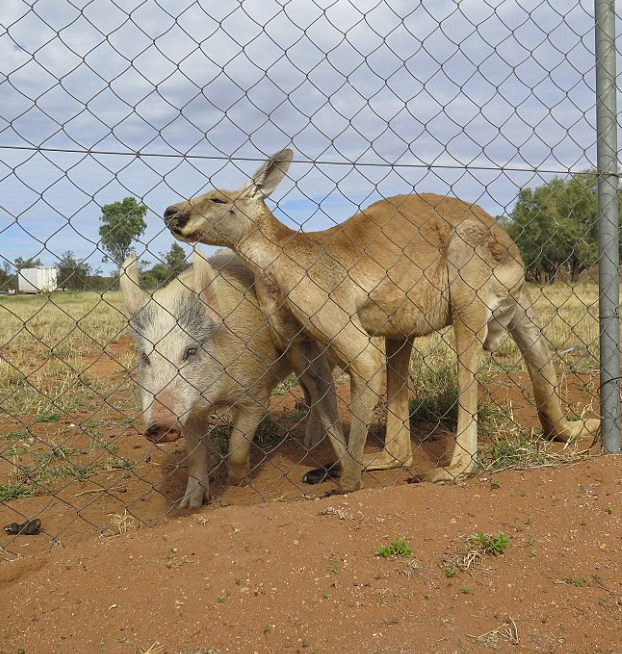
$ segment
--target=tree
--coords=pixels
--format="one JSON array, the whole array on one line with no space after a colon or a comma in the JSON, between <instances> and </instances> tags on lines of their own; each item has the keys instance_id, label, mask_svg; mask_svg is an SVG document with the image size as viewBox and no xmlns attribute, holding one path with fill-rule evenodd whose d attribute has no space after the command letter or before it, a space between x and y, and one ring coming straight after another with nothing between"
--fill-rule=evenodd
<instances>
[{"instance_id":1,"label":"tree","mask_svg":"<svg viewBox=\"0 0 622 654\"><path fill-rule=\"evenodd\" d=\"M11 288L16 288L16 277L14 273L12 273L12 267L8 260L4 260L0 269L0 291L7 291Z\"/></svg>"},{"instance_id":2,"label":"tree","mask_svg":"<svg viewBox=\"0 0 622 654\"><path fill-rule=\"evenodd\" d=\"M132 197L126 197L124 200L103 206L100 220L103 224L99 227L99 232L102 248L115 263L120 266L130 253L132 242L143 234L146 228L146 223L144 219L147 209L144 205L139 205L136 199Z\"/></svg>"},{"instance_id":3,"label":"tree","mask_svg":"<svg viewBox=\"0 0 622 654\"><path fill-rule=\"evenodd\" d=\"M31 268L35 268L42 267L43 264L39 258L35 259L34 258L26 259L20 257L16 257L14 265L18 272L23 269Z\"/></svg>"},{"instance_id":4,"label":"tree","mask_svg":"<svg viewBox=\"0 0 622 654\"><path fill-rule=\"evenodd\" d=\"M592 170L566 180L555 178L549 183L534 189L522 189L507 227L508 231L517 244L525 263L529 276L539 283L549 282L562 270L567 271L572 281L576 281L580 273L598 262L596 173Z\"/></svg>"},{"instance_id":5,"label":"tree","mask_svg":"<svg viewBox=\"0 0 622 654\"><path fill-rule=\"evenodd\" d=\"M186 253L182 246L174 242L167 253L160 253L160 257L169 269L169 274L176 276L186 268L188 267L188 263L186 259Z\"/></svg>"},{"instance_id":6,"label":"tree","mask_svg":"<svg viewBox=\"0 0 622 654\"><path fill-rule=\"evenodd\" d=\"M147 288L155 288L164 285L171 275L169 269L164 263L156 263L153 267L146 269L142 273L141 277L143 281L143 285Z\"/></svg>"},{"instance_id":7,"label":"tree","mask_svg":"<svg viewBox=\"0 0 622 654\"><path fill-rule=\"evenodd\" d=\"M141 278L143 285L147 288L162 286L189 266L186 258L186 254L183 248L178 243L173 243L169 251L165 253L160 253L158 262L150 268L146 267L149 262L142 262Z\"/></svg>"},{"instance_id":8,"label":"tree","mask_svg":"<svg viewBox=\"0 0 622 654\"><path fill-rule=\"evenodd\" d=\"M59 287L74 290L84 290L89 287L88 278L92 275L91 267L83 261L77 260L73 252L67 251L60 257L56 266L58 274L58 278L57 282Z\"/></svg>"}]
</instances>

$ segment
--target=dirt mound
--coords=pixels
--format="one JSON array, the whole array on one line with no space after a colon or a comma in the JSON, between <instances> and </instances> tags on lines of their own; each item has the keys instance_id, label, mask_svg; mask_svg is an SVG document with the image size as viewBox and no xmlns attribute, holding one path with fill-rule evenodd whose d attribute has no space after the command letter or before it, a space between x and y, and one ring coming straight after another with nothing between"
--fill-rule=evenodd
<instances>
[{"instance_id":1,"label":"dirt mound","mask_svg":"<svg viewBox=\"0 0 622 654\"><path fill-rule=\"evenodd\" d=\"M573 465L498 473L492 478L476 478L459 485L402 485L307 501L287 502L273 501L254 506L205 507L199 512L172 514L160 525L106 538L85 537L81 543L26 557L37 536L19 536L15 544L24 557L0 563L1 653L32 652L180 653L365 652L370 654L482 652L487 649L554 653L619 652L622 623L622 559L621 458L594 457Z\"/></svg>"}]
</instances>

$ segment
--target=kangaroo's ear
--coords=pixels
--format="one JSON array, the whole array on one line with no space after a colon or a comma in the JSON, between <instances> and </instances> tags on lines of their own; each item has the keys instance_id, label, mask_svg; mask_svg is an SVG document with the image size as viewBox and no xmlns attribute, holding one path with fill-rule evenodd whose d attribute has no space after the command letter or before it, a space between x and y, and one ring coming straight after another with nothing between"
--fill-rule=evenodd
<instances>
[{"instance_id":1,"label":"kangaroo's ear","mask_svg":"<svg viewBox=\"0 0 622 654\"><path fill-rule=\"evenodd\" d=\"M199 296L205 306L208 317L217 325L221 323L222 319L219 294L220 282L218 278L218 273L213 267L199 248L196 246L193 250L193 289Z\"/></svg>"},{"instance_id":2,"label":"kangaroo's ear","mask_svg":"<svg viewBox=\"0 0 622 654\"><path fill-rule=\"evenodd\" d=\"M270 157L253 175L244 185L241 190L241 195L253 197L259 196L266 199L276 188L286 175L293 158L293 151L289 149L284 149Z\"/></svg>"},{"instance_id":3,"label":"kangaroo's ear","mask_svg":"<svg viewBox=\"0 0 622 654\"><path fill-rule=\"evenodd\" d=\"M138 267L137 262L137 257L133 255L125 260L121 268L119 281L121 291L124 297L125 304L128 315L132 316L138 313L148 300L147 294L140 288Z\"/></svg>"}]
</instances>

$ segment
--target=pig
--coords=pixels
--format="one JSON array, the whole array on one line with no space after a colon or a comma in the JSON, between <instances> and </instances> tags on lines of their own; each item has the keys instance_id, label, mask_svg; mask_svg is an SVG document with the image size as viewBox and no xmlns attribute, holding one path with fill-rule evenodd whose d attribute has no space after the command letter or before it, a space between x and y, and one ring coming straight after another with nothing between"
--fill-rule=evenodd
<instances>
[{"instance_id":1,"label":"pig","mask_svg":"<svg viewBox=\"0 0 622 654\"><path fill-rule=\"evenodd\" d=\"M179 504L180 508L196 509L209 499L210 450L208 416L215 411L232 409L233 422L228 452L227 484L242 485L248 482L250 447L256 428L266 413L271 390L293 371L298 377L311 409L304 444L313 446L339 424L331 361L305 333L289 312L275 304L269 316L262 314L255 290L256 279L250 269L233 253L221 252L207 259L195 248L192 266L150 296L140 288L136 258L131 256L125 261L119 278L131 329L139 350L137 378L142 402L146 438L155 443L173 442L183 436L188 452L188 481L186 491Z\"/></svg>"}]
</instances>

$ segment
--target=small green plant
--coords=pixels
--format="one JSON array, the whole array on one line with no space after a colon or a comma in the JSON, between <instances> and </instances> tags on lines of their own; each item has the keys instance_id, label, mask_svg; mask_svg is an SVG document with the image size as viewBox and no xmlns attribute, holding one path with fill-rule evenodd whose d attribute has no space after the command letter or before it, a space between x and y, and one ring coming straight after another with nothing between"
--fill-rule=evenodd
<instances>
[{"instance_id":1,"label":"small green plant","mask_svg":"<svg viewBox=\"0 0 622 654\"><path fill-rule=\"evenodd\" d=\"M92 448L102 450L112 455L116 455L118 451L118 447L106 441L102 440L98 438L93 438L92 443Z\"/></svg>"},{"instance_id":2,"label":"small green plant","mask_svg":"<svg viewBox=\"0 0 622 654\"><path fill-rule=\"evenodd\" d=\"M31 420L33 424L40 422L58 422L62 417L62 413L57 409L47 409L40 414L36 416Z\"/></svg>"},{"instance_id":3,"label":"small green plant","mask_svg":"<svg viewBox=\"0 0 622 654\"><path fill-rule=\"evenodd\" d=\"M280 396L286 394L291 388L295 386L298 381L296 377L292 372L286 379L275 386L271 393L272 396Z\"/></svg>"},{"instance_id":4,"label":"small green plant","mask_svg":"<svg viewBox=\"0 0 622 654\"><path fill-rule=\"evenodd\" d=\"M20 440L25 440L29 438L30 434L28 430L24 429L14 431L0 434L0 438L7 440L5 441Z\"/></svg>"},{"instance_id":5,"label":"small green plant","mask_svg":"<svg viewBox=\"0 0 622 654\"><path fill-rule=\"evenodd\" d=\"M418 387L416 389L416 399L409 401L409 412L411 428L416 429L421 421L434 424L442 424L453 430L457 423L457 411L458 407L457 400L457 378L454 365L446 365L439 367L433 367L424 364L420 371Z\"/></svg>"},{"instance_id":6,"label":"small green plant","mask_svg":"<svg viewBox=\"0 0 622 654\"><path fill-rule=\"evenodd\" d=\"M279 421L274 420L269 416L265 416L256 429L255 436L253 443L257 447L265 449L270 449L277 446L285 440L289 433L286 427ZM224 456L227 452L232 429L232 424L219 424L210 427L210 437L217 450Z\"/></svg>"},{"instance_id":7,"label":"small green plant","mask_svg":"<svg viewBox=\"0 0 622 654\"><path fill-rule=\"evenodd\" d=\"M405 538L403 537L396 537L389 545L383 546L379 546L377 549L376 554L386 559L390 558L392 556L410 557L412 555L412 551Z\"/></svg>"},{"instance_id":8,"label":"small green plant","mask_svg":"<svg viewBox=\"0 0 622 654\"><path fill-rule=\"evenodd\" d=\"M465 585L460 588L460 592L463 594L471 594L471 588Z\"/></svg>"},{"instance_id":9,"label":"small green plant","mask_svg":"<svg viewBox=\"0 0 622 654\"><path fill-rule=\"evenodd\" d=\"M16 483L14 484L0 484L0 502L8 501L27 497L31 497L37 494L38 489L36 485L30 485L22 483Z\"/></svg>"},{"instance_id":10,"label":"small green plant","mask_svg":"<svg viewBox=\"0 0 622 654\"><path fill-rule=\"evenodd\" d=\"M573 585L577 587L583 587L587 585L587 580L584 578L576 578L573 576L568 576L564 578L563 577L562 582L569 585Z\"/></svg>"},{"instance_id":11,"label":"small green plant","mask_svg":"<svg viewBox=\"0 0 622 654\"><path fill-rule=\"evenodd\" d=\"M451 578L455 577L458 573L460 569L454 566L452 566L445 569L445 575L447 578Z\"/></svg>"},{"instance_id":12,"label":"small green plant","mask_svg":"<svg viewBox=\"0 0 622 654\"><path fill-rule=\"evenodd\" d=\"M532 440L527 434L522 433L508 439L502 438L492 443L489 449L486 463L489 469L496 470L500 470L524 465L528 462L533 461L538 459L538 452Z\"/></svg>"},{"instance_id":13,"label":"small green plant","mask_svg":"<svg viewBox=\"0 0 622 654\"><path fill-rule=\"evenodd\" d=\"M486 534L483 532L477 532L470 537L471 542L477 545L482 552L496 556L503 554L509 543L509 537L506 535L501 533L497 534Z\"/></svg>"}]
</instances>

